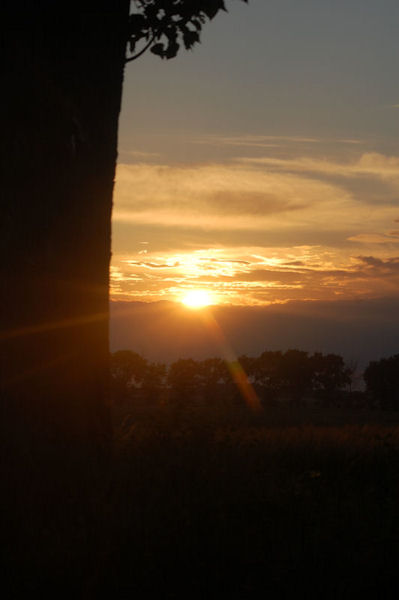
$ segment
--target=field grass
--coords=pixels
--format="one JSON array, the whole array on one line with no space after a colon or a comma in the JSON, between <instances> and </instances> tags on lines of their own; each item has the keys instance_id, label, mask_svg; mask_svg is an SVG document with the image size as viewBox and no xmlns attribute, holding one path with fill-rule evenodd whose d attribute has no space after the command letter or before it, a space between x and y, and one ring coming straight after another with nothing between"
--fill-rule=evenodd
<instances>
[{"instance_id":1,"label":"field grass","mask_svg":"<svg viewBox=\"0 0 399 600\"><path fill-rule=\"evenodd\" d=\"M39 490L38 500L54 504L50 497L58 497L60 506L43 532L35 521L32 526L35 536L22 538L30 563L12 560L16 572L11 575L16 599L23 582L24 598L38 590L42 597L103 599L201 599L315 598L336 599L360 597L368 593L375 598L398 598L399 586L399 415L367 410L273 407L256 416L239 404L226 404L214 410L198 405L190 408L125 404L114 407L115 444L112 452L79 493L72 488L66 497L54 496L50 483L45 495ZM61 490L65 490L68 473L60 469ZM76 474L71 473L71 482L76 485Z\"/></svg>"},{"instance_id":2,"label":"field grass","mask_svg":"<svg viewBox=\"0 0 399 600\"><path fill-rule=\"evenodd\" d=\"M261 595L276 598L343 598L370 593L375 597L396 598L399 591L399 429L396 415L362 411L275 408L255 417L243 409L217 418L206 411L188 411L184 414L171 414L168 409L125 414L119 409L118 445L115 456L109 503L109 527L114 549L108 555L105 568L95 579L95 588L110 597L213 598L257 598Z\"/></svg>"}]
</instances>

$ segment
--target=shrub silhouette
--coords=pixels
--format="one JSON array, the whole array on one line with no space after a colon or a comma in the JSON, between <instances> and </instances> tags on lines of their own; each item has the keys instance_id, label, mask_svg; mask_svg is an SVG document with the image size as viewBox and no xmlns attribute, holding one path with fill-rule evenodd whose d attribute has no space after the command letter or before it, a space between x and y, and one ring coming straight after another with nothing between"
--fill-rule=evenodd
<instances>
[{"instance_id":1,"label":"shrub silhouette","mask_svg":"<svg viewBox=\"0 0 399 600\"><path fill-rule=\"evenodd\" d=\"M367 387L373 398L379 405L383 409L388 409L399 410L399 354L387 358L383 358L378 361L372 361L365 370L364 377Z\"/></svg>"}]
</instances>

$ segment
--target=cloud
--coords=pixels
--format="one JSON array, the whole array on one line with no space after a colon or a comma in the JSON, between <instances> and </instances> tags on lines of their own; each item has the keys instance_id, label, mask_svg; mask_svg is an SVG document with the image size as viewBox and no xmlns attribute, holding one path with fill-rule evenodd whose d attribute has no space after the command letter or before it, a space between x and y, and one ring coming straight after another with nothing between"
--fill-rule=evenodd
<instances>
[{"instance_id":1,"label":"cloud","mask_svg":"<svg viewBox=\"0 0 399 600\"><path fill-rule=\"evenodd\" d=\"M188 166L151 164L119 165L115 192L113 265L117 269L112 276L114 298L176 299L191 287L210 287L221 303L250 304L256 305L301 300L372 297L382 293L398 294L399 282L394 261L399 241L399 232L391 227L399 221L397 206L387 201L387 187L399 186L399 158L369 152L348 163L304 157L295 159L265 158L222 164L201 164ZM357 244L363 249L356 254L372 256L383 263L374 266L353 255ZM352 184L354 178L359 184L355 193Z\"/></svg>"},{"instance_id":2,"label":"cloud","mask_svg":"<svg viewBox=\"0 0 399 600\"><path fill-rule=\"evenodd\" d=\"M145 161L155 159L159 159L161 155L161 154L157 152L153 152L134 150L125 150L122 148L119 149L119 154L123 154L123 155L133 159L136 159L138 161Z\"/></svg>"},{"instance_id":3,"label":"cloud","mask_svg":"<svg viewBox=\"0 0 399 600\"><path fill-rule=\"evenodd\" d=\"M121 224L139 227L147 239L156 228L170 231L169 238L177 243L191 239L203 240L203 244L208 244L213 235L216 243L239 245L243 243L243 237L256 236L258 245L263 232L266 245L273 240L284 239L297 244L312 240L317 243L342 244L347 240L360 242L367 239L358 236L379 236L379 243L397 240L395 236L386 237L386 231L398 215L396 205L379 203L378 210L371 210L369 204L373 205L373 200L368 199L368 185L364 184L364 200L345 186L345 181L340 183L323 181L318 174L288 172L284 169L275 170L262 166L227 164L196 165L188 167L142 164L138 165L119 165L115 193L114 226ZM380 161L363 159L358 163L369 166L378 164L387 166L392 170L396 164L394 160ZM321 161L300 159L300 164L315 164L320 167ZM272 159L285 166L292 165L293 161ZM336 163L327 163L331 171L336 170ZM364 231L364 223L369 223L370 231ZM378 190L372 188L373 199Z\"/></svg>"},{"instance_id":4,"label":"cloud","mask_svg":"<svg viewBox=\"0 0 399 600\"><path fill-rule=\"evenodd\" d=\"M377 257L371 256L358 256L358 260L365 265L372 268L374 273L386 275L390 275L394 274L399 273L399 256L390 258L384 260Z\"/></svg>"},{"instance_id":5,"label":"cloud","mask_svg":"<svg viewBox=\"0 0 399 600\"><path fill-rule=\"evenodd\" d=\"M130 260L131 261L125 261L128 263L133 266L147 267L151 269L167 269L176 267L180 266L178 262L173 263L175 264L162 263L146 262Z\"/></svg>"},{"instance_id":6,"label":"cloud","mask_svg":"<svg viewBox=\"0 0 399 600\"><path fill-rule=\"evenodd\" d=\"M279 147L282 144L292 143L297 144L316 144L320 142L320 139L315 138L296 136L258 135L225 136L212 135L206 135L194 140L194 143L201 144L226 146L249 147L260 148L258 147L273 148Z\"/></svg>"},{"instance_id":7,"label":"cloud","mask_svg":"<svg viewBox=\"0 0 399 600\"><path fill-rule=\"evenodd\" d=\"M306 136L274 135L242 135L234 136L212 135L205 135L193 140L193 143L199 144L203 144L211 146L224 146L262 148L276 148L284 146L293 145L298 147L298 145L320 145L343 144L354 145L361 144L363 140L353 139L334 139L318 138Z\"/></svg>"},{"instance_id":8,"label":"cloud","mask_svg":"<svg viewBox=\"0 0 399 600\"><path fill-rule=\"evenodd\" d=\"M284 171L306 173L317 173L325 175L344 177L374 177L382 179L392 179L399 182L399 157L393 156L387 156L376 153L364 153L356 161L343 163L313 158L302 157L291 159L285 159L270 157L243 157L236 160L244 164L261 165Z\"/></svg>"},{"instance_id":9,"label":"cloud","mask_svg":"<svg viewBox=\"0 0 399 600\"><path fill-rule=\"evenodd\" d=\"M374 256L340 257L319 247L297 247L299 248L258 249L256 253L247 248L237 249L212 249L177 255L157 256L151 261L144 261L125 259L119 262L119 271L126 274L126 286L115 295L126 297L142 297L142 279L151 279L151 288L148 292L148 299L157 300L164 296L175 299L194 286L209 289L221 303L250 304L274 303L297 299L330 299L340 297L361 297L377 295L383 292L399 294L399 261L398 257L382 258ZM134 274L137 279L129 279L130 272ZM298 260L286 260L296 255ZM120 274L117 283L121 283Z\"/></svg>"},{"instance_id":10,"label":"cloud","mask_svg":"<svg viewBox=\"0 0 399 600\"><path fill-rule=\"evenodd\" d=\"M301 260L297 260L293 261L288 261L284 263L284 265L289 266L303 266L306 264Z\"/></svg>"},{"instance_id":11,"label":"cloud","mask_svg":"<svg viewBox=\"0 0 399 600\"><path fill-rule=\"evenodd\" d=\"M371 233L359 234L346 238L350 241L365 244L380 244L395 243L399 243L399 240L397 239L399 232L391 232L388 234L375 234Z\"/></svg>"},{"instance_id":12,"label":"cloud","mask_svg":"<svg viewBox=\"0 0 399 600\"><path fill-rule=\"evenodd\" d=\"M310 211L323 209L326 213L330 210L337 212L339 206L350 202L350 194L338 186L307 177L283 173L271 173L235 165L201 165L193 167L178 167L142 164L144 165L118 165L115 195L114 221L157 224L165 226L187 226L220 229L257 229L272 225L273 218L277 217L279 224L283 223L281 214L308 212L304 218L308 221ZM291 221L285 219L286 227Z\"/></svg>"},{"instance_id":13,"label":"cloud","mask_svg":"<svg viewBox=\"0 0 399 600\"><path fill-rule=\"evenodd\" d=\"M364 143L363 140L355 139L338 139L340 140L336 140L336 142L344 144L353 145L358 145Z\"/></svg>"}]
</instances>

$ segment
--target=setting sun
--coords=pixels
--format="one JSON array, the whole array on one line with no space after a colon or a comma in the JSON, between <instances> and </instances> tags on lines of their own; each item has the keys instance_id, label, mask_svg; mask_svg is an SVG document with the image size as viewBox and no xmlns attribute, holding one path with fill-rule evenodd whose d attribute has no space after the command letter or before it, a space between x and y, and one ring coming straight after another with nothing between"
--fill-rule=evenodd
<instances>
[{"instance_id":1,"label":"setting sun","mask_svg":"<svg viewBox=\"0 0 399 600\"><path fill-rule=\"evenodd\" d=\"M192 290L183 297L182 302L184 305L192 309L197 309L202 308L211 304L212 300L211 294L204 290Z\"/></svg>"}]
</instances>

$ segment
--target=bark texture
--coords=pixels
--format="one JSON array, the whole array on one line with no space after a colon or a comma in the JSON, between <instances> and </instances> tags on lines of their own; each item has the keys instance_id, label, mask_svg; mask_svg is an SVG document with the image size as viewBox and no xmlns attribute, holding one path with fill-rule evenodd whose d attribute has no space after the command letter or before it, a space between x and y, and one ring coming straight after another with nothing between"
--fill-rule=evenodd
<instances>
[{"instance_id":1,"label":"bark texture","mask_svg":"<svg viewBox=\"0 0 399 600\"><path fill-rule=\"evenodd\" d=\"M66 478L56 481L55 475L103 447L111 433L107 402L108 378L108 295L112 197L117 151L117 131L122 88L129 0L71 0L61 3L50 0L13 2L6 1L2 6L1 50L3 57L2 82L2 121L0 147L1 188L0 279L1 354L0 358L2 442L6 458L3 475L9 487L8 501L14 506L14 520L26 509L23 493L33 504L48 503L54 507L57 495L65 495Z\"/></svg>"},{"instance_id":2,"label":"bark texture","mask_svg":"<svg viewBox=\"0 0 399 600\"><path fill-rule=\"evenodd\" d=\"M112 193L117 153L117 130L121 99L128 5L126 0L93 0L69 1L60 5L50 0L10 4L3 20L3 47L5 62L3 74L3 119L1 149L2 176L1 181L2 208L1 231L1 316L2 346L1 369L3 390L8 398L12 397L11 408L35 413L34 418L46 428L54 422L60 427L76 434L104 435L106 429L105 391L107 387L108 327L108 278L110 254Z\"/></svg>"}]
</instances>

